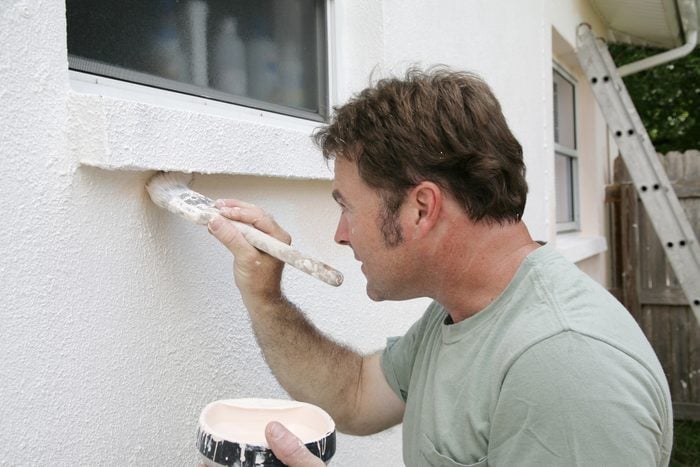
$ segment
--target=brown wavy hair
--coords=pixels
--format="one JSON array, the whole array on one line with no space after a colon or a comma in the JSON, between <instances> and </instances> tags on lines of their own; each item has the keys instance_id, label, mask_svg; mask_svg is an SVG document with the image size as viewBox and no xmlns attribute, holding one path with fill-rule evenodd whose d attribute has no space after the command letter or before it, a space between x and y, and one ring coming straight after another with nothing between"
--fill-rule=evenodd
<instances>
[{"instance_id":1,"label":"brown wavy hair","mask_svg":"<svg viewBox=\"0 0 700 467\"><path fill-rule=\"evenodd\" d=\"M335 108L329 124L316 130L313 137L327 161L340 156L357 164L359 174L368 185L379 190L385 202L388 213L396 214L408 190L422 181L433 181L459 202L472 220L502 223L521 221L527 194L522 148L509 129L498 102L487 84L473 73L453 71L442 66L425 71L411 68L403 78L385 78L351 98L346 104Z\"/></svg>"}]
</instances>

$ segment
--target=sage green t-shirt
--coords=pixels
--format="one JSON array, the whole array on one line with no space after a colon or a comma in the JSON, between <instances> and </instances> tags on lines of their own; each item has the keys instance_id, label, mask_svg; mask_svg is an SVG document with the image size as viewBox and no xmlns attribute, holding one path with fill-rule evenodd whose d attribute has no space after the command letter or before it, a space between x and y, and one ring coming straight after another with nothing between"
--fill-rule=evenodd
<instances>
[{"instance_id":1,"label":"sage green t-shirt","mask_svg":"<svg viewBox=\"0 0 700 467\"><path fill-rule=\"evenodd\" d=\"M488 307L460 323L446 324L447 312L435 302L402 338L391 338L382 356L382 368L391 387L407 403L403 421L403 457L407 466L668 466L672 442L672 408L667 382L655 353L633 318L610 294L547 245L529 254L504 292Z\"/></svg>"}]
</instances>

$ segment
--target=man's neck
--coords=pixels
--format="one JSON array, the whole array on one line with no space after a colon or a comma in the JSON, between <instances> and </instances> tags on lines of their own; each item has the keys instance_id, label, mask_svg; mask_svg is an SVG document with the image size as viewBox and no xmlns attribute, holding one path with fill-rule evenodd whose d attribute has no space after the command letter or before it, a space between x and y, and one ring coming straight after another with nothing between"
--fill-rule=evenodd
<instances>
[{"instance_id":1,"label":"man's neck","mask_svg":"<svg viewBox=\"0 0 700 467\"><path fill-rule=\"evenodd\" d=\"M451 316L453 322L457 323L477 313L489 305L504 291L515 275L526 256L541 245L532 240L526 227L522 222L505 224L487 224L483 222L473 223L468 221L450 224L443 233L442 248L437 248L433 256L432 265L431 297L443 305Z\"/></svg>"}]
</instances>

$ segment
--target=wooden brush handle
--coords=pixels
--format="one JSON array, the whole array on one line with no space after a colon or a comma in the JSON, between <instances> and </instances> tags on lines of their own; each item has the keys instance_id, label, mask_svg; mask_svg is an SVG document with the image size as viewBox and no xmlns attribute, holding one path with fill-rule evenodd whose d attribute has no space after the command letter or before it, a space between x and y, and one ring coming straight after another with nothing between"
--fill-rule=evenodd
<instances>
[{"instance_id":1,"label":"wooden brush handle","mask_svg":"<svg viewBox=\"0 0 700 467\"><path fill-rule=\"evenodd\" d=\"M304 272L333 286L338 286L342 284L343 280L343 276L340 272L328 265L322 262L302 253L289 245L247 224L236 221L230 220L239 230L249 243L258 249Z\"/></svg>"}]
</instances>

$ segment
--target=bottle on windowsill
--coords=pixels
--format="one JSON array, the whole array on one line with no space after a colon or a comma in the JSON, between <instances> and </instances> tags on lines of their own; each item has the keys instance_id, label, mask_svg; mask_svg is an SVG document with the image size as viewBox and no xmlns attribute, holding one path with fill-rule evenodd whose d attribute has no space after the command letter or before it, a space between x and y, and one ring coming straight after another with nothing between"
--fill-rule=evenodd
<instances>
[{"instance_id":1,"label":"bottle on windowsill","mask_svg":"<svg viewBox=\"0 0 700 467\"><path fill-rule=\"evenodd\" d=\"M176 2L169 0L161 0L159 4L160 17L154 35L150 38L151 72L156 75L165 78L180 81L189 81L189 68L184 56L181 42L178 30L175 6Z\"/></svg>"},{"instance_id":2,"label":"bottle on windowsill","mask_svg":"<svg viewBox=\"0 0 700 467\"><path fill-rule=\"evenodd\" d=\"M279 64L279 54L277 45L272 39L269 30L269 26L264 23L264 19L260 18L255 28L253 36L247 44L248 84L248 89L250 97L268 102L281 103Z\"/></svg>"},{"instance_id":3,"label":"bottle on windowsill","mask_svg":"<svg viewBox=\"0 0 700 467\"><path fill-rule=\"evenodd\" d=\"M247 95L247 82L246 49L244 44L238 34L237 19L226 15L222 20L214 45L212 82L215 89L237 95Z\"/></svg>"}]
</instances>

